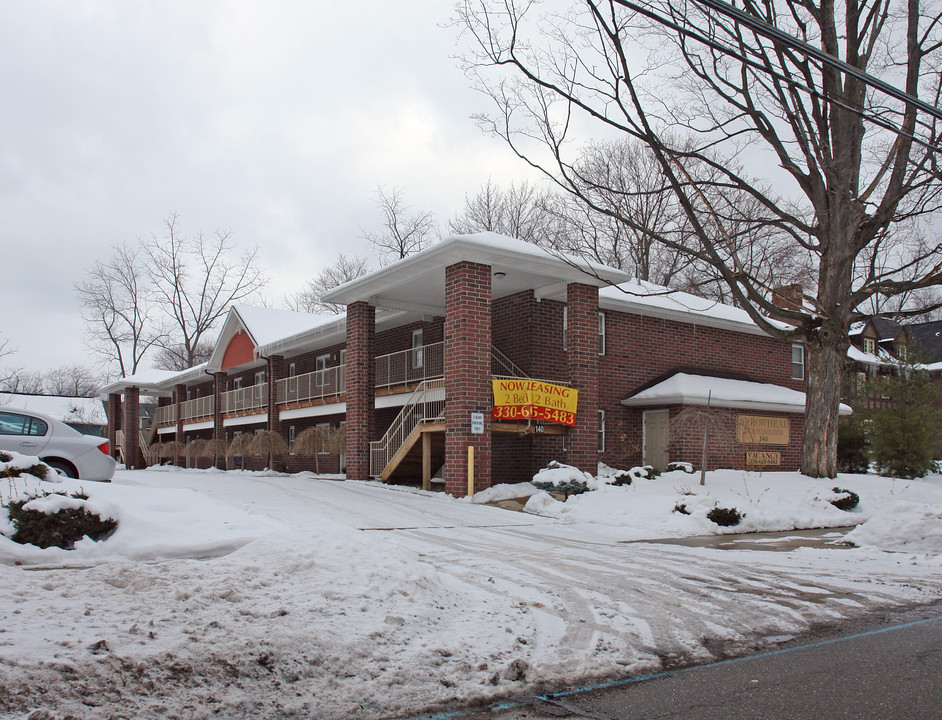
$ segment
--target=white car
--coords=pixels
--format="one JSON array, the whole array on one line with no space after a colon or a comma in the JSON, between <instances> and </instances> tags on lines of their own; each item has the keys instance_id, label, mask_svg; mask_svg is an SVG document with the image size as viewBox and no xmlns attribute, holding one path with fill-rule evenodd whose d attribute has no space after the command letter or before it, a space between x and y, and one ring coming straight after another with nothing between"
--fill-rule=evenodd
<instances>
[{"instance_id":1,"label":"white car","mask_svg":"<svg viewBox=\"0 0 942 720\"><path fill-rule=\"evenodd\" d=\"M69 477L87 480L110 481L114 474L117 462L110 455L109 441L105 438L82 434L60 421L42 414L10 408L0 408L0 450L11 450L26 455L37 456L49 466Z\"/></svg>"}]
</instances>

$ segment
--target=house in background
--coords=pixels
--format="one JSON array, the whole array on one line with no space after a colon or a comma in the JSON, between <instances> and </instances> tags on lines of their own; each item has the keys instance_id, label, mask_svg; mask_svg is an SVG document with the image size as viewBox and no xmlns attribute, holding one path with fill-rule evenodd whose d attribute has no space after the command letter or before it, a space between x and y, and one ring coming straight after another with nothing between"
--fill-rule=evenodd
<instances>
[{"instance_id":1,"label":"house in background","mask_svg":"<svg viewBox=\"0 0 942 720\"><path fill-rule=\"evenodd\" d=\"M0 393L0 407L5 407L23 410L29 410L49 416L61 421L83 434L99 436L105 436L108 424L108 420L103 403L99 398L74 397L16 393Z\"/></svg>"},{"instance_id":2,"label":"house in background","mask_svg":"<svg viewBox=\"0 0 942 720\"><path fill-rule=\"evenodd\" d=\"M123 428L138 428L140 395L158 398L152 433L140 443L173 443L176 463L185 443L201 438L230 442L239 434L273 430L290 444L308 427L345 428L345 450L313 459L288 452L275 463L291 472L318 466L322 472L345 471L348 478L429 484L438 475L452 495L466 494L470 469L476 490L498 483L528 480L552 459L595 473L599 460L664 466L668 460L699 463L702 440L672 422L686 409L705 405L728 412L737 426L730 463L792 470L799 466L804 408L805 367L803 346L765 335L742 310L636 280L623 271L549 253L534 245L490 233L449 237L437 245L334 289L324 299L347 307L345 316L321 316L242 306L232 307L207 364L178 373L145 372L107 385L110 438ZM132 441L127 448L128 466L143 465L142 448ZM244 458L246 467L262 467L268 458Z\"/></svg>"}]
</instances>

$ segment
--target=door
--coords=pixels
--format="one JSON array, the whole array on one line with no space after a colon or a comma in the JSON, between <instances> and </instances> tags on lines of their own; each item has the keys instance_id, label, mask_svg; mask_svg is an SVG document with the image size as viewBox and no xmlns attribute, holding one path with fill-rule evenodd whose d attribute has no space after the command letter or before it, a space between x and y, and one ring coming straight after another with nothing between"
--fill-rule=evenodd
<instances>
[{"instance_id":1,"label":"door","mask_svg":"<svg viewBox=\"0 0 942 720\"><path fill-rule=\"evenodd\" d=\"M664 471L669 461L669 410L660 410L658 411L647 411L643 413L643 429L644 463Z\"/></svg>"}]
</instances>

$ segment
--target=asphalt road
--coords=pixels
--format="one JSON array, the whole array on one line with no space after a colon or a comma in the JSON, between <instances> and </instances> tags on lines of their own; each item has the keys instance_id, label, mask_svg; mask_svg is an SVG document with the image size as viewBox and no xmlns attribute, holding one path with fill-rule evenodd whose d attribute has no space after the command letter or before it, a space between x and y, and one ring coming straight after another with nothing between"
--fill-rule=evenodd
<instances>
[{"instance_id":1,"label":"asphalt road","mask_svg":"<svg viewBox=\"0 0 942 720\"><path fill-rule=\"evenodd\" d=\"M562 717L598 720L626 720L664 718L675 720L703 720L843 718L891 720L897 718L911 720L942 718L942 603L893 616L873 616L844 627L837 633L803 637L790 644L762 654L668 672L646 678L619 681L598 689L579 689L541 698L522 699L511 708L467 713L443 713L434 717L473 720L548 720Z\"/></svg>"}]
</instances>

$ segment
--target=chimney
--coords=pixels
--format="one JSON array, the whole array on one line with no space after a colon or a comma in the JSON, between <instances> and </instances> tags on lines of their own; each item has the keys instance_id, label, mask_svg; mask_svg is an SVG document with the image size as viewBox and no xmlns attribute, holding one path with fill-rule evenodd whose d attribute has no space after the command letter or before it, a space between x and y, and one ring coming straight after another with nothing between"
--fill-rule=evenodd
<instances>
[{"instance_id":1,"label":"chimney","mask_svg":"<svg viewBox=\"0 0 942 720\"><path fill-rule=\"evenodd\" d=\"M802 309L802 299L803 289L801 284L793 283L794 284L783 285L772 289L771 301L774 306L787 310L797 311Z\"/></svg>"}]
</instances>

